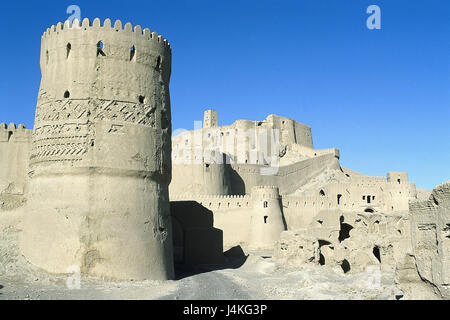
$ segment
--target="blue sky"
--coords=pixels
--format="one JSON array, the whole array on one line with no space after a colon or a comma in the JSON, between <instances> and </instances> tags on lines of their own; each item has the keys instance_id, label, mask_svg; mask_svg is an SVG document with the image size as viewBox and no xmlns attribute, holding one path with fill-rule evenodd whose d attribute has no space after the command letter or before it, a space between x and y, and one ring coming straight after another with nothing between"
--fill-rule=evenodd
<instances>
[{"instance_id":1,"label":"blue sky","mask_svg":"<svg viewBox=\"0 0 450 320\"><path fill-rule=\"evenodd\" d=\"M61 1L10 1L2 3L0 25L2 45L0 52L0 122L25 123L30 129L33 125L35 104L40 80L39 59L41 33L48 27L67 18L66 8L73 3L80 7L82 17L129 21L158 32L170 40L173 50L171 89L173 128L193 129L193 120L201 120L204 108L218 109L220 124L229 124L238 119L261 120L271 113L293 118L312 127L315 148L340 148L342 165L365 174L383 176L389 171L408 171L411 180L421 187L429 189L450 178L450 0L388 0L314 0L276 1L227 0ZM381 30L369 30L366 26L366 7L376 3L381 9Z\"/></svg>"}]
</instances>

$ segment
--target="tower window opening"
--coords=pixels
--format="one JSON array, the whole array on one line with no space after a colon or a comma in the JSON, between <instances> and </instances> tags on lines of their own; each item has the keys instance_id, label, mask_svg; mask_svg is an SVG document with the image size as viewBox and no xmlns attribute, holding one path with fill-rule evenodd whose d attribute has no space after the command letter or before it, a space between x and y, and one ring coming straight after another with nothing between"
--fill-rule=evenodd
<instances>
[{"instance_id":1,"label":"tower window opening","mask_svg":"<svg viewBox=\"0 0 450 320\"><path fill-rule=\"evenodd\" d=\"M266 201L264 201L263 206L264 208L268 208L268 202Z\"/></svg>"},{"instance_id":2,"label":"tower window opening","mask_svg":"<svg viewBox=\"0 0 450 320\"><path fill-rule=\"evenodd\" d=\"M143 104L145 101L145 96L140 96L138 97L139 103Z\"/></svg>"},{"instance_id":3,"label":"tower window opening","mask_svg":"<svg viewBox=\"0 0 450 320\"><path fill-rule=\"evenodd\" d=\"M106 56L106 55L103 50L104 46L102 41L99 41L97 44L97 56L101 55L102 56Z\"/></svg>"},{"instance_id":4,"label":"tower window opening","mask_svg":"<svg viewBox=\"0 0 450 320\"><path fill-rule=\"evenodd\" d=\"M70 99L70 92L69 91L65 91L64 96L64 98L68 99L69 97Z\"/></svg>"},{"instance_id":5,"label":"tower window opening","mask_svg":"<svg viewBox=\"0 0 450 320\"><path fill-rule=\"evenodd\" d=\"M268 216L264 216L264 224L267 224Z\"/></svg>"},{"instance_id":6,"label":"tower window opening","mask_svg":"<svg viewBox=\"0 0 450 320\"><path fill-rule=\"evenodd\" d=\"M370 204L371 202L371 197L369 194L367 197L367 203Z\"/></svg>"},{"instance_id":7,"label":"tower window opening","mask_svg":"<svg viewBox=\"0 0 450 320\"><path fill-rule=\"evenodd\" d=\"M13 134L13 132L12 131L8 131L8 142L9 142Z\"/></svg>"},{"instance_id":8,"label":"tower window opening","mask_svg":"<svg viewBox=\"0 0 450 320\"><path fill-rule=\"evenodd\" d=\"M319 195L321 196L325 196L325 192L322 190L320 190Z\"/></svg>"},{"instance_id":9,"label":"tower window opening","mask_svg":"<svg viewBox=\"0 0 450 320\"><path fill-rule=\"evenodd\" d=\"M70 53L71 49L71 45L69 42L66 47L66 57L68 60Z\"/></svg>"},{"instance_id":10,"label":"tower window opening","mask_svg":"<svg viewBox=\"0 0 450 320\"><path fill-rule=\"evenodd\" d=\"M338 194L337 197L337 204L340 205L340 201L342 197L342 194Z\"/></svg>"},{"instance_id":11,"label":"tower window opening","mask_svg":"<svg viewBox=\"0 0 450 320\"><path fill-rule=\"evenodd\" d=\"M401 180L399 179L397 179L398 184L402 183L401 182Z\"/></svg>"},{"instance_id":12,"label":"tower window opening","mask_svg":"<svg viewBox=\"0 0 450 320\"><path fill-rule=\"evenodd\" d=\"M156 71L160 71L161 63L161 56L158 56L156 63L155 69Z\"/></svg>"},{"instance_id":13,"label":"tower window opening","mask_svg":"<svg viewBox=\"0 0 450 320\"><path fill-rule=\"evenodd\" d=\"M49 60L49 52L50 51L46 50L46 64L48 64Z\"/></svg>"},{"instance_id":14,"label":"tower window opening","mask_svg":"<svg viewBox=\"0 0 450 320\"><path fill-rule=\"evenodd\" d=\"M136 50L134 45L133 45L130 50L130 61L133 61L135 56Z\"/></svg>"}]
</instances>

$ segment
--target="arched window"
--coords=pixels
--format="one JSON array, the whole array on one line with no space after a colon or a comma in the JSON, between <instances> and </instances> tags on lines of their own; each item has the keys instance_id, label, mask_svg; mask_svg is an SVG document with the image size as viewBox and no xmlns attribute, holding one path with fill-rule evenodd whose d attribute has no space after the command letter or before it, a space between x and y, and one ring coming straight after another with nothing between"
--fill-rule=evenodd
<instances>
[{"instance_id":1,"label":"arched window","mask_svg":"<svg viewBox=\"0 0 450 320\"><path fill-rule=\"evenodd\" d=\"M321 196L325 196L325 192L322 190L320 190L319 195Z\"/></svg>"}]
</instances>

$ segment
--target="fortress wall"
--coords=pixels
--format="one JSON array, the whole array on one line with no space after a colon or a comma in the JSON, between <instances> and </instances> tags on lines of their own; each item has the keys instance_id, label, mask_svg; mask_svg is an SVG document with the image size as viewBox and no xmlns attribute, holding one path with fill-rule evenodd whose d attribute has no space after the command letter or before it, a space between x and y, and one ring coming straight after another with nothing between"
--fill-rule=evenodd
<instances>
[{"instance_id":1,"label":"fortress wall","mask_svg":"<svg viewBox=\"0 0 450 320\"><path fill-rule=\"evenodd\" d=\"M223 230L224 248L225 251L232 247L240 245L245 246L248 244L249 230L251 218L251 208L247 208L243 208L226 210L220 210L214 211L214 227Z\"/></svg>"},{"instance_id":2,"label":"fortress wall","mask_svg":"<svg viewBox=\"0 0 450 320\"><path fill-rule=\"evenodd\" d=\"M227 168L225 165L215 164L208 164L205 163L201 164L184 164L174 165L172 171L173 178L172 182L169 186L169 193L175 195L180 195L188 193L192 193L192 191L199 195L207 195L211 194L222 195L226 195L231 193L231 186Z\"/></svg>"},{"instance_id":3,"label":"fortress wall","mask_svg":"<svg viewBox=\"0 0 450 320\"><path fill-rule=\"evenodd\" d=\"M0 127L0 193L6 192L12 194L24 194L28 188L28 175L29 153L31 141L32 130L27 130L23 124L21 124L17 127L13 122L8 126L1 122Z\"/></svg>"},{"instance_id":4,"label":"fortress wall","mask_svg":"<svg viewBox=\"0 0 450 320\"><path fill-rule=\"evenodd\" d=\"M336 152L328 153L308 159L283 167L277 167L263 166L255 164L214 164L214 162L206 162L204 157L194 154L195 150L191 149L191 156L184 156L183 161L178 157L176 145L182 143L182 141L177 141L174 148L173 169L173 178L170 188L172 194L176 195L185 193L185 190L195 190L199 194L244 194L249 193L252 187L263 185L276 185L280 187L281 194L285 194L292 193L305 183L308 179L329 167L336 168L340 165L336 156ZM186 134L183 138L184 144L190 143ZM220 153L213 156L217 160L221 155ZM222 157L220 161L224 163L225 159Z\"/></svg>"},{"instance_id":5,"label":"fortress wall","mask_svg":"<svg viewBox=\"0 0 450 320\"><path fill-rule=\"evenodd\" d=\"M339 209L345 212L372 210L386 213L403 211L407 211L408 201L414 199L415 185L407 182L401 184L385 182L386 180L375 177L376 178L372 181L367 177L356 182L352 179L351 183L332 183L327 185L321 189L315 191L315 195L283 196L283 209L289 228L293 227L298 228L307 226L318 212L327 209Z\"/></svg>"},{"instance_id":6,"label":"fortress wall","mask_svg":"<svg viewBox=\"0 0 450 320\"><path fill-rule=\"evenodd\" d=\"M386 178L384 177L380 177L359 175L352 175L351 178L351 184L355 185L357 187L377 187L385 184L386 182Z\"/></svg>"},{"instance_id":7,"label":"fortress wall","mask_svg":"<svg viewBox=\"0 0 450 320\"><path fill-rule=\"evenodd\" d=\"M239 196L231 195L233 196L215 195L193 195L184 194L180 195L169 196L171 201L195 201L211 211L224 211L240 209L252 208L252 200L251 196L247 195L243 196Z\"/></svg>"},{"instance_id":8,"label":"fortress wall","mask_svg":"<svg viewBox=\"0 0 450 320\"><path fill-rule=\"evenodd\" d=\"M251 188L262 185L275 185L280 187L280 194L288 194L293 192L303 185L312 177L327 168L331 167L335 167L338 165L338 161L333 154L328 154L324 155L302 161L288 166L276 168L253 165L236 164L231 166L237 175L243 180L245 190L236 190L232 182L233 193L250 192ZM273 173L271 174L263 174L265 173Z\"/></svg>"},{"instance_id":9,"label":"fortress wall","mask_svg":"<svg viewBox=\"0 0 450 320\"><path fill-rule=\"evenodd\" d=\"M296 144L293 144L288 146L288 151L292 151L312 158L313 157L319 156L327 154L333 154L336 156L335 157L339 158L339 150L335 148L323 149L318 150Z\"/></svg>"},{"instance_id":10,"label":"fortress wall","mask_svg":"<svg viewBox=\"0 0 450 320\"><path fill-rule=\"evenodd\" d=\"M320 211L330 209L336 208L336 204L333 200L328 197L316 196L283 196L282 199L283 212L287 223L288 230L293 230L307 227L313 220L313 219Z\"/></svg>"}]
</instances>

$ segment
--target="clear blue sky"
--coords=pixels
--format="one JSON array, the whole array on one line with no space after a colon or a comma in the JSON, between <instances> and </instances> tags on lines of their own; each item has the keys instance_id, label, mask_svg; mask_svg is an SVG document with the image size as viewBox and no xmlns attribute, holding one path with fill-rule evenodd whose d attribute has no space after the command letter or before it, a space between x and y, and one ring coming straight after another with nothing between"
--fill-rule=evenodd
<instances>
[{"instance_id":1,"label":"clear blue sky","mask_svg":"<svg viewBox=\"0 0 450 320\"><path fill-rule=\"evenodd\" d=\"M429 189L450 178L450 3L446 0L338 0L252 1L248 0L72 1L61 1L10 1L2 3L0 24L2 49L0 53L0 122L24 123L30 128L33 124L35 106L40 77L39 62L40 36L47 27L67 19L66 9L71 3L80 6L82 17L128 21L164 35L171 43L173 50L173 69L171 85L173 128L193 129L193 120L201 120L203 110L207 107L218 109L220 124L229 124L238 119L260 120L271 113L291 117L312 127L315 148L340 148L342 165L369 175L384 176L387 171L408 171L411 179L420 187ZM381 30L367 30L366 25L366 9L371 3L381 7Z\"/></svg>"}]
</instances>

